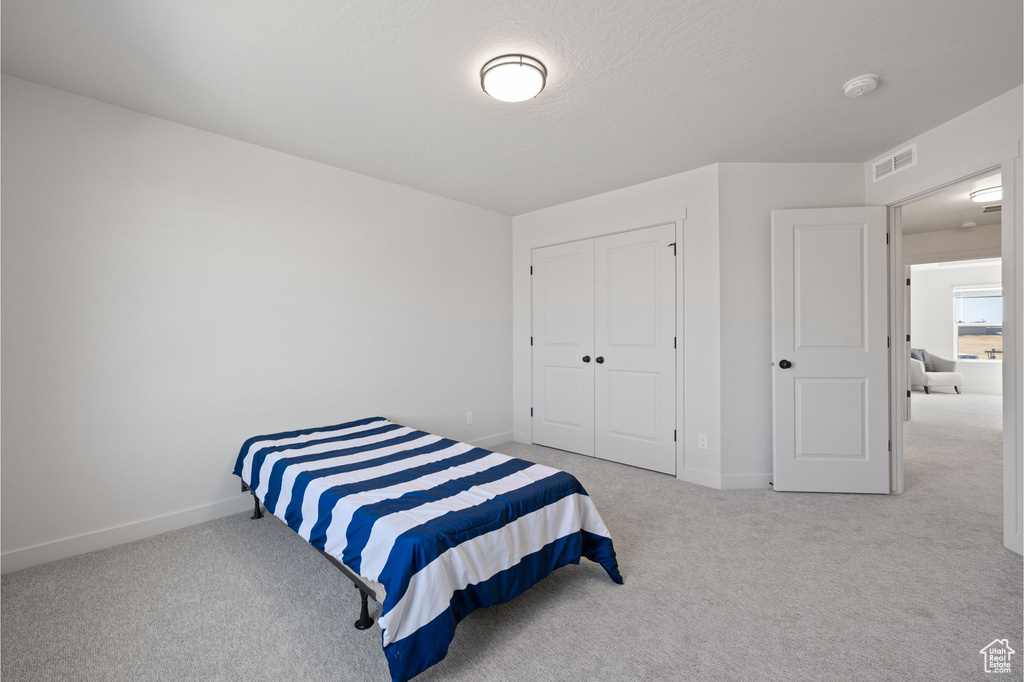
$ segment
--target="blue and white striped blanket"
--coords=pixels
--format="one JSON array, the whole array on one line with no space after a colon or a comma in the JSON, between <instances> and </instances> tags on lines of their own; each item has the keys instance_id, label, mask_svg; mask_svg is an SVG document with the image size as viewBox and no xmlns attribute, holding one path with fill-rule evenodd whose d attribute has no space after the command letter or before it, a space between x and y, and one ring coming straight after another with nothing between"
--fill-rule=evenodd
<instances>
[{"instance_id":1,"label":"blue and white striped blanket","mask_svg":"<svg viewBox=\"0 0 1024 682\"><path fill-rule=\"evenodd\" d=\"M510 600L558 568L586 557L602 565L614 582L622 584L610 535L582 485L568 473L395 424L383 418L369 418L337 425L249 438L241 448L234 471L255 493L267 509L314 546L335 557L371 584L377 584L382 603L382 643L394 682L404 682L445 657L457 624L473 610Z\"/></svg>"}]
</instances>

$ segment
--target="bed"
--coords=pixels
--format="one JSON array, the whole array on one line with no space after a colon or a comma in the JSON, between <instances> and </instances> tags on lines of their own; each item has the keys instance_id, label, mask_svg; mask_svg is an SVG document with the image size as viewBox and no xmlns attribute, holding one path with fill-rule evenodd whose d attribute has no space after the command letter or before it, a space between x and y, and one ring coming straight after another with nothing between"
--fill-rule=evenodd
<instances>
[{"instance_id":1,"label":"bed","mask_svg":"<svg viewBox=\"0 0 1024 682\"><path fill-rule=\"evenodd\" d=\"M379 621L383 647L393 682L405 682L445 657L458 623L476 608L509 601L560 567L587 558L601 565L614 583L622 583L610 535L586 491L572 474L403 426L378 416L330 426L253 437L244 442L233 470L254 498L254 518L262 517L261 504L317 549L352 580L361 593L360 630L371 626L366 600L371 597L382 605Z\"/></svg>"}]
</instances>

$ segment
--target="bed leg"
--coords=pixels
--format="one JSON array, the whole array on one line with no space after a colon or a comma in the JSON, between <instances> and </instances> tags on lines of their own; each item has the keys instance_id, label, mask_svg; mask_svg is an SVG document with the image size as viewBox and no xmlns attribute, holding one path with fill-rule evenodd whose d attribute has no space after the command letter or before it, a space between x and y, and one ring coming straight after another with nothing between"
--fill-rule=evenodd
<instances>
[{"instance_id":1,"label":"bed leg","mask_svg":"<svg viewBox=\"0 0 1024 682\"><path fill-rule=\"evenodd\" d=\"M252 495L254 500L254 512L250 519L256 520L263 518L263 515L260 504L260 501L253 491Z\"/></svg>"},{"instance_id":2,"label":"bed leg","mask_svg":"<svg viewBox=\"0 0 1024 682\"><path fill-rule=\"evenodd\" d=\"M360 619L356 621L354 625L356 629L363 630L368 629L373 625L374 621L369 615L368 608L368 598L366 593L361 590L360 591L361 599Z\"/></svg>"}]
</instances>

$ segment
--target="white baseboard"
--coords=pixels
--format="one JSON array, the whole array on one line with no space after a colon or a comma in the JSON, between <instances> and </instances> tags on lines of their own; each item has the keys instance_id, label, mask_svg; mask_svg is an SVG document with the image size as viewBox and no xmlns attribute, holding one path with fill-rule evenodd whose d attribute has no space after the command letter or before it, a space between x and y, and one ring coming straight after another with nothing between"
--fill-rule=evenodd
<instances>
[{"instance_id":1,"label":"white baseboard","mask_svg":"<svg viewBox=\"0 0 1024 682\"><path fill-rule=\"evenodd\" d=\"M678 471L677 478L684 481L716 489L722 489L722 477L718 473L685 468Z\"/></svg>"},{"instance_id":2,"label":"white baseboard","mask_svg":"<svg viewBox=\"0 0 1024 682\"><path fill-rule=\"evenodd\" d=\"M769 473L763 474L730 474L722 475L721 486L722 490L741 489L748 489L769 488L773 475Z\"/></svg>"},{"instance_id":3,"label":"white baseboard","mask_svg":"<svg viewBox=\"0 0 1024 682\"><path fill-rule=\"evenodd\" d=\"M233 498L143 520L6 552L0 554L0 572L7 573L77 555L106 548L160 534L251 509L252 501L250 495L239 495ZM481 447L492 447L514 440L512 431L497 434L474 440L470 444Z\"/></svg>"},{"instance_id":4,"label":"white baseboard","mask_svg":"<svg viewBox=\"0 0 1024 682\"><path fill-rule=\"evenodd\" d=\"M1018 554L1024 554L1024 535L1018 534L1010 535L1010 540L1008 543L1004 542L1004 546L1008 549Z\"/></svg>"},{"instance_id":5,"label":"white baseboard","mask_svg":"<svg viewBox=\"0 0 1024 682\"><path fill-rule=\"evenodd\" d=\"M519 443L528 444L532 444L532 441L530 439L530 435L526 432L518 431L514 431L512 435L513 435L513 441Z\"/></svg>"},{"instance_id":6,"label":"white baseboard","mask_svg":"<svg viewBox=\"0 0 1024 682\"><path fill-rule=\"evenodd\" d=\"M487 448L513 441L513 432L504 432L471 441L469 441L469 444L479 447Z\"/></svg>"},{"instance_id":7,"label":"white baseboard","mask_svg":"<svg viewBox=\"0 0 1024 682\"><path fill-rule=\"evenodd\" d=\"M233 498L164 515L28 547L0 553L0 572L7 573L65 558L126 543L244 511L252 508L252 497L240 494Z\"/></svg>"}]
</instances>

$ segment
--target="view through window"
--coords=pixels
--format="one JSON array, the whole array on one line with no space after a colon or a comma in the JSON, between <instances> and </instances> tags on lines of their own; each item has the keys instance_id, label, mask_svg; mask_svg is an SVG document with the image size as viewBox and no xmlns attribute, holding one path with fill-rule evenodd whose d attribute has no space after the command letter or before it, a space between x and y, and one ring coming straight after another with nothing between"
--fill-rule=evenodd
<instances>
[{"instance_id":1,"label":"view through window","mask_svg":"<svg viewBox=\"0 0 1024 682\"><path fill-rule=\"evenodd\" d=\"M955 321L955 329L958 359L991 360L1002 361L1002 292L999 286L990 287L959 287L954 289Z\"/></svg>"}]
</instances>

